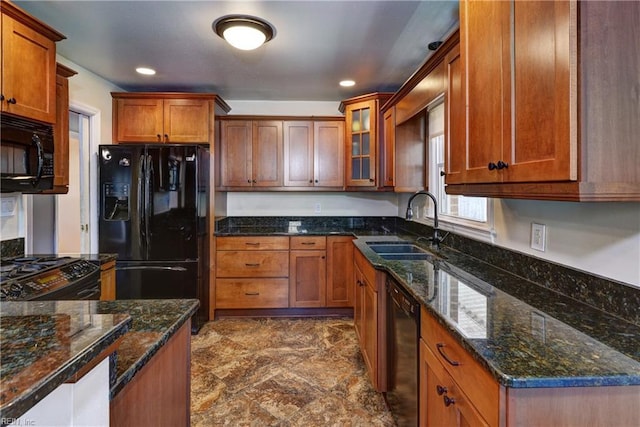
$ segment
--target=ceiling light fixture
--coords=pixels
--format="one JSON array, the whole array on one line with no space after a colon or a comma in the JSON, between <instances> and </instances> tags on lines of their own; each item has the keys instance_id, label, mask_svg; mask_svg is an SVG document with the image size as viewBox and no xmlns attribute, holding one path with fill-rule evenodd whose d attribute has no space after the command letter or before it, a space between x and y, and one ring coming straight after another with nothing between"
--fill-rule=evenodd
<instances>
[{"instance_id":1,"label":"ceiling light fixture","mask_svg":"<svg viewBox=\"0 0 640 427\"><path fill-rule=\"evenodd\" d=\"M339 85L343 87L351 87L355 85L355 81L351 80L343 80L339 82Z\"/></svg>"},{"instance_id":2,"label":"ceiling light fixture","mask_svg":"<svg viewBox=\"0 0 640 427\"><path fill-rule=\"evenodd\" d=\"M212 27L216 34L227 41L232 46L242 50L253 50L259 47L273 38L275 33L274 27L266 21L256 17L245 15L228 15L220 18L213 22Z\"/></svg>"},{"instance_id":3,"label":"ceiling light fixture","mask_svg":"<svg viewBox=\"0 0 640 427\"><path fill-rule=\"evenodd\" d=\"M146 67L140 67L136 68L136 70L139 74L148 75L155 75L156 73L157 72L153 69Z\"/></svg>"}]
</instances>

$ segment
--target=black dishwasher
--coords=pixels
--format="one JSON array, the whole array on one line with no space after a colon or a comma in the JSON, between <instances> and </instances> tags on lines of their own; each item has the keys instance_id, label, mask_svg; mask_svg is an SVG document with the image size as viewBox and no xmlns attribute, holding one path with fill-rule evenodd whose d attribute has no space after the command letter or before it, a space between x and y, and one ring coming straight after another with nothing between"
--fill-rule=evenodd
<instances>
[{"instance_id":1,"label":"black dishwasher","mask_svg":"<svg viewBox=\"0 0 640 427\"><path fill-rule=\"evenodd\" d=\"M418 426L419 395L418 374L419 370L418 353L420 314L420 307L417 301L401 286L391 279L387 278L386 287L388 295L387 308L387 389L385 396L388 405L398 426Z\"/></svg>"}]
</instances>

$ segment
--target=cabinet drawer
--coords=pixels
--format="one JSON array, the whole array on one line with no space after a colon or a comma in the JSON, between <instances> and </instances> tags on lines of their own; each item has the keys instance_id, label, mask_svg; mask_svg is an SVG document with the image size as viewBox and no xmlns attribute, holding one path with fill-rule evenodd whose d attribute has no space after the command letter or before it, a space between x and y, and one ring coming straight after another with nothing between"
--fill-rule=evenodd
<instances>
[{"instance_id":1,"label":"cabinet drawer","mask_svg":"<svg viewBox=\"0 0 640 427\"><path fill-rule=\"evenodd\" d=\"M289 251L218 251L216 255L216 277L288 277L289 267Z\"/></svg>"},{"instance_id":2,"label":"cabinet drawer","mask_svg":"<svg viewBox=\"0 0 640 427\"><path fill-rule=\"evenodd\" d=\"M356 247L354 251L354 258L355 264L359 267L367 282L373 286L375 291L376 281L376 271L375 269L357 247Z\"/></svg>"},{"instance_id":3,"label":"cabinet drawer","mask_svg":"<svg viewBox=\"0 0 640 427\"><path fill-rule=\"evenodd\" d=\"M259 308L286 308L290 305L288 300L289 294L288 278L282 279L218 279L216 282L216 308L225 309L237 309L244 308L248 309Z\"/></svg>"},{"instance_id":4,"label":"cabinet drawer","mask_svg":"<svg viewBox=\"0 0 640 427\"><path fill-rule=\"evenodd\" d=\"M291 238L290 245L291 250L322 250L326 249L326 236L296 236Z\"/></svg>"},{"instance_id":5,"label":"cabinet drawer","mask_svg":"<svg viewBox=\"0 0 640 427\"><path fill-rule=\"evenodd\" d=\"M499 385L491 375L464 349L436 319L423 308L421 312L421 337L438 360L444 367L454 380L469 398L480 413L491 425L497 425L499 417L498 411L499 393Z\"/></svg>"},{"instance_id":6,"label":"cabinet drawer","mask_svg":"<svg viewBox=\"0 0 640 427\"><path fill-rule=\"evenodd\" d=\"M216 248L218 251L235 250L250 250L254 251L261 250L289 250L289 237L285 236L278 236L274 237L270 236L248 236L244 237L216 237Z\"/></svg>"}]
</instances>

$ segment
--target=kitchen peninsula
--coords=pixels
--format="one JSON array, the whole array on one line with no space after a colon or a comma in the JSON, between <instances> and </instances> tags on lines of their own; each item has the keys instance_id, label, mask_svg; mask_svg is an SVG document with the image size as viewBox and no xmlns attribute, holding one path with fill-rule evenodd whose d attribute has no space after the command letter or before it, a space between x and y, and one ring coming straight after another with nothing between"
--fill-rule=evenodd
<instances>
[{"instance_id":1,"label":"kitchen peninsula","mask_svg":"<svg viewBox=\"0 0 640 427\"><path fill-rule=\"evenodd\" d=\"M190 365L190 321L199 304L197 300L129 300L125 301L73 301L3 302L0 306L2 361L0 404L0 417L4 426L20 417L59 386L83 374L87 366L92 367L94 357L108 358L108 388L103 391L109 406L110 425L159 425L158 419L169 420L175 425L188 424L190 393L189 385Z\"/></svg>"}]
</instances>

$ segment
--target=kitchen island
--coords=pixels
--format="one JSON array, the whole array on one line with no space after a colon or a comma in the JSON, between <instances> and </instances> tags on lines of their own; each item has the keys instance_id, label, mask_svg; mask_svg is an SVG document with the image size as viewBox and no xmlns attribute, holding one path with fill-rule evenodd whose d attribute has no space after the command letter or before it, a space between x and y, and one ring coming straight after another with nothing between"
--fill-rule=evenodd
<instances>
[{"instance_id":1,"label":"kitchen island","mask_svg":"<svg viewBox=\"0 0 640 427\"><path fill-rule=\"evenodd\" d=\"M199 305L198 300L128 300L124 301L77 301L3 302L0 306L2 361L2 385L0 415L3 421L18 418L55 388L67 381L118 339L118 346L109 358L109 390L105 390L110 400L110 425L153 425L158 416L179 421L174 425L184 424L189 418L190 320ZM153 405L145 404L137 394L150 388L147 399L153 399ZM168 364L172 369L164 369Z\"/></svg>"}]
</instances>

